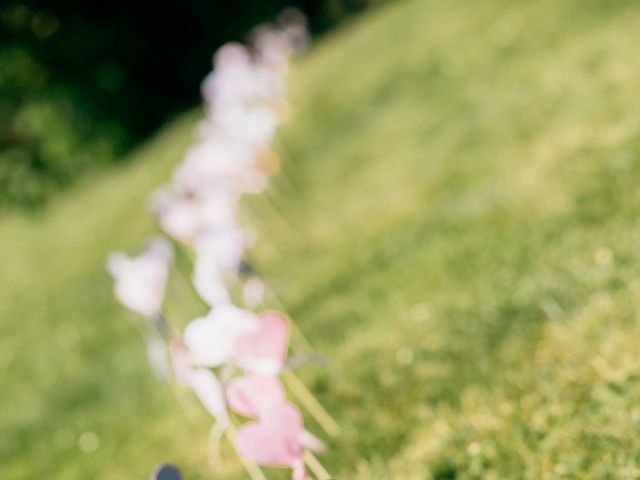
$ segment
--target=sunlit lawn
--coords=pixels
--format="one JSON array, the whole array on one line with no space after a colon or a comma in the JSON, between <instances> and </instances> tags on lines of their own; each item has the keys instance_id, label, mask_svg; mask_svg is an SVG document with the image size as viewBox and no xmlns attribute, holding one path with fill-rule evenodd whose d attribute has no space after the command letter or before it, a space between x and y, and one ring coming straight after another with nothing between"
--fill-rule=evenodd
<instances>
[{"instance_id":1,"label":"sunlit lawn","mask_svg":"<svg viewBox=\"0 0 640 480\"><path fill-rule=\"evenodd\" d=\"M251 259L328 365L303 367L299 373L345 430L322 458L331 473L344 479L505 478L640 478L640 319L636 313L640 294L640 64L636 59L640 32L640 5L631 1L405 1L374 8L326 37L294 68L290 80L294 115L276 145L285 165L266 196L246 199L244 215L261 235ZM110 249L140 249L154 226L147 214L146 195L165 179L188 145L197 113L176 121L139 149L125 166L86 180L36 218L4 218L0 223L0 478L144 478L155 464L169 459L182 467L188 478L246 478L230 450L219 475L208 472L206 449L209 419L188 394L154 382L146 364L142 341L129 316L114 302L103 262ZM179 303L185 284L175 275L170 309L177 322L199 309Z\"/></svg>"}]
</instances>

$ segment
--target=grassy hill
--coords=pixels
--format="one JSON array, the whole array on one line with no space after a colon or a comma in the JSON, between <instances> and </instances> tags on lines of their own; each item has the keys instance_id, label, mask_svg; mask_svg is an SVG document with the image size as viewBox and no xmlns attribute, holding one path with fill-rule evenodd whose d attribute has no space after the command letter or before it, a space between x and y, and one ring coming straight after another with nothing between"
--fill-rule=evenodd
<instances>
[{"instance_id":1,"label":"grassy hill","mask_svg":"<svg viewBox=\"0 0 640 480\"><path fill-rule=\"evenodd\" d=\"M328 357L327 369L305 366L299 373L345 430L322 458L333 474L343 479L556 478L640 478L640 317L640 219L640 66L636 55L640 29L640 5L631 1L403 0L375 8L325 38L295 66L290 79L295 116L277 142L285 166L266 195L247 199L245 214L262 236L251 254L254 262L318 352ZM146 367L142 342L130 319L114 301L102 261L112 248L139 249L154 227L146 212L146 195L167 177L189 143L196 113L177 120L140 149L125 167L105 172L69 193L38 218L4 218L0 224L0 468L2 478L144 478L154 464L168 459L182 466L189 479L212 478L206 466L207 416L187 394L155 382ZM246 478L230 451L224 450L228 460L215 478ZM269 471L270 478L287 478L283 472ZM191 304L180 321L198 309ZM175 298L171 312L181 312Z\"/></svg>"}]
</instances>

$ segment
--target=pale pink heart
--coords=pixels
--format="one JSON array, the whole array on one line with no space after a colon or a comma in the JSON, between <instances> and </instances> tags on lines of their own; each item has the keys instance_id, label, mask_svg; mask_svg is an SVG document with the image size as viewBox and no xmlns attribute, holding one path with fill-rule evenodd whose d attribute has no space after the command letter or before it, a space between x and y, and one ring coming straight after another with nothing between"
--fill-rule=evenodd
<instances>
[{"instance_id":1,"label":"pale pink heart","mask_svg":"<svg viewBox=\"0 0 640 480\"><path fill-rule=\"evenodd\" d=\"M230 304L213 307L206 316L192 320L184 330L184 342L189 351L193 364L202 366L215 367L232 361L235 357L237 339L241 336L258 330L260 323L258 317L251 312L236 307Z\"/></svg>"},{"instance_id":2,"label":"pale pink heart","mask_svg":"<svg viewBox=\"0 0 640 480\"><path fill-rule=\"evenodd\" d=\"M171 199L167 204L159 213L159 220L160 224L167 234L176 239L187 244L191 243L198 231L199 225L199 213L194 202L190 199L176 197Z\"/></svg>"},{"instance_id":3,"label":"pale pink heart","mask_svg":"<svg viewBox=\"0 0 640 480\"><path fill-rule=\"evenodd\" d=\"M260 464L281 467L291 467L298 466L303 460L304 450L300 440L303 429L303 421L300 413L295 406L289 403L284 403L273 406L259 422L250 422L241 427L236 438L236 446L239 454Z\"/></svg>"},{"instance_id":4,"label":"pale pink heart","mask_svg":"<svg viewBox=\"0 0 640 480\"><path fill-rule=\"evenodd\" d=\"M117 299L126 307L145 316L152 317L158 314L161 310L173 255L172 246L167 240L161 237L153 238L146 250L136 257L131 258L122 252L114 252L107 258L107 267L114 279L114 288Z\"/></svg>"},{"instance_id":5,"label":"pale pink heart","mask_svg":"<svg viewBox=\"0 0 640 480\"><path fill-rule=\"evenodd\" d=\"M285 403L285 395L284 388L280 380L274 376L250 375L233 380L227 387L225 391L229 406L238 413L245 416L254 417L262 417L266 415L274 405Z\"/></svg>"},{"instance_id":6,"label":"pale pink heart","mask_svg":"<svg viewBox=\"0 0 640 480\"><path fill-rule=\"evenodd\" d=\"M265 312L258 317L258 329L239 336L236 346L236 358L239 365L247 370L264 375L271 375L278 374L284 366L287 350L289 331L288 321L281 314L273 312Z\"/></svg>"}]
</instances>

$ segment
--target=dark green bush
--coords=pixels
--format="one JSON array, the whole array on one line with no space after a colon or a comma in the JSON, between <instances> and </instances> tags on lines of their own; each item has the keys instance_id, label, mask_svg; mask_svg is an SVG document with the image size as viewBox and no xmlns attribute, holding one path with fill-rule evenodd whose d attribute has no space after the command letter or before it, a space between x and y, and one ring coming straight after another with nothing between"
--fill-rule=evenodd
<instances>
[{"instance_id":1,"label":"dark green bush","mask_svg":"<svg viewBox=\"0 0 640 480\"><path fill-rule=\"evenodd\" d=\"M102 118L96 118L82 109L69 93L52 81L52 74L25 49L19 46L11 46L0 49L0 151L0 208L15 206L32 209L42 206L53 194L69 184L75 177L90 166L115 160L126 139L123 131L114 123Z\"/></svg>"},{"instance_id":2,"label":"dark green bush","mask_svg":"<svg viewBox=\"0 0 640 480\"><path fill-rule=\"evenodd\" d=\"M126 150L176 113L199 103L199 82L211 68L211 55L217 46L228 40L242 40L252 26L272 19L287 6L296 6L307 12L313 32L320 32L363 5L368 0L249 0L241 2L189 0L181 2L88 2L81 0L19 0L0 4L0 210L15 207L34 209L43 206L53 194L68 185L82 172L95 165L116 161Z\"/></svg>"}]
</instances>

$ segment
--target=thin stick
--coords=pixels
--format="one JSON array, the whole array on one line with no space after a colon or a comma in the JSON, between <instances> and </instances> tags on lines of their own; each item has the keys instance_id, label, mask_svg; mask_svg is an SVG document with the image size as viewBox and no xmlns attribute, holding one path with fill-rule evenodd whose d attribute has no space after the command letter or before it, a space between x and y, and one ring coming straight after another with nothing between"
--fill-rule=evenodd
<instances>
[{"instance_id":1,"label":"thin stick","mask_svg":"<svg viewBox=\"0 0 640 480\"><path fill-rule=\"evenodd\" d=\"M187 288L199 301L200 305L206 305L194 285L192 276L195 265L195 255L193 251L189 250L181 244L177 244L176 248L179 253L187 262L186 268L191 267L191 273L187 272L182 268L178 267L176 269L178 272L180 277ZM178 264L181 262L175 262Z\"/></svg>"},{"instance_id":2,"label":"thin stick","mask_svg":"<svg viewBox=\"0 0 640 480\"><path fill-rule=\"evenodd\" d=\"M331 476L312 452L306 449L304 456L304 460L317 478L320 480L327 480L331 478Z\"/></svg>"},{"instance_id":3,"label":"thin stick","mask_svg":"<svg viewBox=\"0 0 640 480\"><path fill-rule=\"evenodd\" d=\"M165 297L165 302L170 301L173 305L186 320L190 319L189 309L184 305L183 300L180 295L177 294L175 288L168 288L167 293ZM169 324L173 334L175 335L175 325ZM181 272L177 268L176 271ZM165 318L166 321L166 315Z\"/></svg>"},{"instance_id":4,"label":"thin stick","mask_svg":"<svg viewBox=\"0 0 640 480\"><path fill-rule=\"evenodd\" d=\"M282 378L303 405L312 416L330 436L335 437L339 435L340 431L340 427L323 407L292 370L283 371ZM287 315L291 328L299 343L303 345L302 349L312 353L313 350L310 344L296 323ZM264 284L270 295L275 301L279 310L286 314L286 309L273 290Z\"/></svg>"},{"instance_id":5,"label":"thin stick","mask_svg":"<svg viewBox=\"0 0 640 480\"><path fill-rule=\"evenodd\" d=\"M299 327L288 314L284 306L275 293L259 276L256 271L253 271L252 275L261 282L264 288L265 296L271 297L273 301L272 303L275 304L275 308L283 313L287 315L288 322L291 327L292 333L292 340L299 344L298 349L307 353L313 352L313 349L310 343ZM263 298L258 305L260 310L269 310L269 307ZM245 308L251 308L245 305Z\"/></svg>"},{"instance_id":6,"label":"thin stick","mask_svg":"<svg viewBox=\"0 0 640 480\"><path fill-rule=\"evenodd\" d=\"M284 305L272 288L268 286L268 284L260 279L256 272L253 273L257 278L261 280L264 286L266 296L271 299L276 308L287 315L292 332L292 340L298 344L298 349L309 353L314 351L311 344L295 321L290 317ZM264 299L260 305L261 309L269 309L268 305L266 305Z\"/></svg>"},{"instance_id":7,"label":"thin stick","mask_svg":"<svg viewBox=\"0 0 640 480\"><path fill-rule=\"evenodd\" d=\"M189 423L193 426L197 425L199 420L198 415L194 412L196 411L193 407L193 403L186 400L186 399L178 389L176 384L174 382L173 387L175 387L171 389L175 397L187 419Z\"/></svg>"},{"instance_id":8,"label":"thin stick","mask_svg":"<svg viewBox=\"0 0 640 480\"><path fill-rule=\"evenodd\" d=\"M213 425L209 433L207 455L208 455L209 465L212 471L218 470L221 464L220 446L220 442L225 430L225 425L220 422L216 421Z\"/></svg>"},{"instance_id":9,"label":"thin stick","mask_svg":"<svg viewBox=\"0 0 640 480\"><path fill-rule=\"evenodd\" d=\"M313 349L310 343L296 322L293 321L287 313L293 333L300 344L302 350L306 350L308 352L313 352ZM268 292L269 297L273 299L278 309L285 313L287 312L283 303L272 289L264 282L265 288Z\"/></svg>"},{"instance_id":10,"label":"thin stick","mask_svg":"<svg viewBox=\"0 0 640 480\"><path fill-rule=\"evenodd\" d=\"M307 410L318 423L330 436L335 437L340 434L340 427L310 392L304 384L292 370L286 370L282 372L282 378L290 389Z\"/></svg>"},{"instance_id":11,"label":"thin stick","mask_svg":"<svg viewBox=\"0 0 640 480\"><path fill-rule=\"evenodd\" d=\"M260 468L256 463L248 461L242 457L243 456L238 455L239 459L240 459L252 480L267 480ZM236 430L233 424L229 423L225 431L226 436L231 445L235 446L235 442Z\"/></svg>"},{"instance_id":12,"label":"thin stick","mask_svg":"<svg viewBox=\"0 0 640 480\"><path fill-rule=\"evenodd\" d=\"M290 320L290 324L294 335L300 345L301 349L305 350L309 353L313 352L313 350L310 343L298 325L294 322Z\"/></svg>"}]
</instances>

